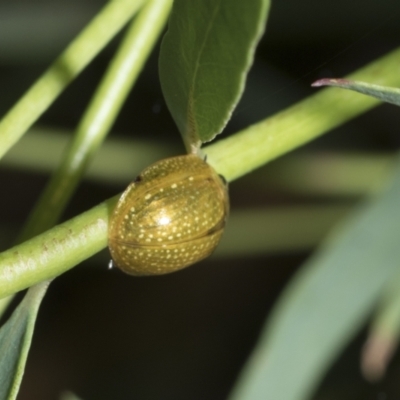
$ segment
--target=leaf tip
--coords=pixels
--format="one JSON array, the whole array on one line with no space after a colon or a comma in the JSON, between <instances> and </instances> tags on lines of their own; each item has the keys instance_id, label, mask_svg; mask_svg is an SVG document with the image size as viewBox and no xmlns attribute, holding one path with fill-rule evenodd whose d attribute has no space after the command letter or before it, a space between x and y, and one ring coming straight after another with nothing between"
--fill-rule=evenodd
<instances>
[{"instance_id":1,"label":"leaf tip","mask_svg":"<svg viewBox=\"0 0 400 400\"><path fill-rule=\"evenodd\" d=\"M377 382L384 376L389 362L392 357L397 346L397 342L394 338L390 338L375 331L369 338L365 344L362 352L361 361L361 368L364 378L371 382Z\"/></svg>"},{"instance_id":2,"label":"leaf tip","mask_svg":"<svg viewBox=\"0 0 400 400\"><path fill-rule=\"evenodd\" d=\"M341 78L323 78L316 81L311 84L311 87L333 86L340 86L349 84L350 82L349 80Z\"/></svg>"}]
</instances>

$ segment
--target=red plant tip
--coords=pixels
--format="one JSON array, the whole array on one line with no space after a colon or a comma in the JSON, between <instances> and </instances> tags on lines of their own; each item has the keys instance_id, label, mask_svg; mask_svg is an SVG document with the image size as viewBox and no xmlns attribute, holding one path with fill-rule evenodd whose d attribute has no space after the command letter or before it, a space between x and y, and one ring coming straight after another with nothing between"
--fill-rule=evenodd
<instances>
[{"instance_id":1,"label":"red plant tip","mask_svg":"<svg viewBox=\"0 0 400 400\"><path fill-rule=\"evenodd\" d=\"M361 369L365 378L371 382L379 381L384 375L388 365L397 347L397 342L396 338L387 337L377 332L370 335L363 348L361 359Z\"/></svg>"},{"instance_id":2,"label":"red plant tip","mask_svg":"<svg viewBox=\"0 0 400 400\"><path fill-rule=\"evenodd\" d=\"M311 84L312 87L331 86L337 86L346 85L350 83L350 81L346 79L340 78L324 78L316 81Z\"/></svg>"}]
</instances>

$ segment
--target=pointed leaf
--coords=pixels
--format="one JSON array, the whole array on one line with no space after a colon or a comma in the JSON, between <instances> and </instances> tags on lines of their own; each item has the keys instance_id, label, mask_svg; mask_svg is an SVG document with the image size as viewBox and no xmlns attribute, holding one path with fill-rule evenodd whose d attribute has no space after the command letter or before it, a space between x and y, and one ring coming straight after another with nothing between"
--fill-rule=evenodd
<instances>
[{"instance_id":1,"label":"pointed leaf","mask_svg":"<svg viewBox=\"0 0 400 400\"><path fill-rule=\"evenodd\" d=\"M162 89L169 109L181 133L189 151L196 151L202 142L210 141L224 128L243 91L247 71L252 63L255 47L264 29L270 0L249 0L245 2L241 0L175 0L167 31L161 46L159 65Z\"/></svg>"},{"instance_id":2,"label":"pointed leaf","mask_svg":"<svg viewBox=\"0 0 400 400\"><path fill-rule=\"evenodd\" d=\"M353 81L347 79L327 78L316 81L312 85L313 87L328 86L333 86L347 89L351 90L367 95L374 97L385 102L400 106L400 89L372 84L358 81Z\"/></svg>"},{"instance_id":3,"label":"pointed leaf","mask_svg":"<svg viewBox=\"0 0 400 400\"><path fill-rule=\"evenodd\" d=\"M270 399L303 400L307 398L340 350L364 322L389 280L398 273L400 256L400 161L398 164L394 184L379 198L359 210L335 236L306 264L292 281L281 298L250 359L230 400L253 400Z\"/></svg>"},{"instance_id":4,"label":"pointed leaf","mask_svg":"<svg viewBox=\"0 0 400 400\"><path fill-rule=\"evenodd\" d=\"M49 284L45 282L32 287L27 293L8 321L0 328L0 400L14 400L17 396L24 371L27 357L31 342L35 323L39 307Z\"/></svg>"}]
</instances>

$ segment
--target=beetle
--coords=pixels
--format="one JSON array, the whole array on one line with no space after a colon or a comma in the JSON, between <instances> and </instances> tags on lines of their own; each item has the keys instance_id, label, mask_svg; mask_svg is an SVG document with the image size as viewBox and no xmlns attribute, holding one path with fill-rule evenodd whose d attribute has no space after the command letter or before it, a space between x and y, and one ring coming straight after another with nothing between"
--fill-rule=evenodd
<instances>
[{"instance_id":1,"label":"beetle","mask_svg":"<svg viewBox=\"0 0 400 400\"><path fill-rule=\"evenodd\" d=\"M209 256L217 246L221 238L229 212L229 199L226 181L204 160L193 153L161 160L143 170L136 180L130 184L121 196L110 218L108 238L110 252L115 265L130 275L155 275L169 273L191 265Z\"/></svg>"}]
</instances>

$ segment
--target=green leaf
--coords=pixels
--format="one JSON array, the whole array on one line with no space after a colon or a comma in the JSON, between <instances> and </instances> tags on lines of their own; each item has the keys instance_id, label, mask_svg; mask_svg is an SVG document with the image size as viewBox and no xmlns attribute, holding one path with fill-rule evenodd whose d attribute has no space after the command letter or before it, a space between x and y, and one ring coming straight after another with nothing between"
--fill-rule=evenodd
<instances>
[{"instance_id":1,"label":"green leaf","mask_svg":"<svg viewBox=\"0 0 400 400\"><path fill-rule=\"evenodd\" d=\"M22 378L26 361L32 338L35 322L39 307L47 288L48 283L43 283L33 287L28 291L23 300L15 310L9 320L4 324L0 330L0 400L12 400L16 398Z\"/></svg>"},{"instance_id":2,"label":"green leaf","mask_svg":"<svg viewBox=\"0 0 400 400\"><path fill-rule=\"evenodd\" d=\"M400 256L399 238L400 234L400 162L397 160L397 171L394 182L388 190L377 199L364 206L338 231L301 270L289 285L277 305L244 371L230 400L248 400L269 399L306 400L340 350L356 332L365 321L389 281L398 273Z\"/></svg>"},{"instance_id":3,"label":"green leaf","mask_svg":"<svg viewBox=\"0 0 400 400\"><path fill-rule=\"evenodd\" d=\"M313 87L328 86L333 86L347 89L351 90L367 95L374 97L385 102L400 106L400 89L367 83L358 81L354 81L342 78L327 78L316 81L312 85Z\"/></svg>"},{"instance_id":4,"label":"green leaf","mask_svg":"<svg viewBox=\"0 0 400 400\"><path fill-rule=\"evenodd\" d=\"M247 72L252 62L256 45L264 29L269 7L269 0L249 0L245 2L241 0L175 0L167 31L161 46L159 64L161 85L169 109L183 137L188 151L196 152L202 143L212 140L224 128L243 91Z\"/></svg>"}]
</instances>

